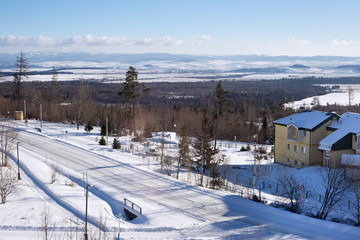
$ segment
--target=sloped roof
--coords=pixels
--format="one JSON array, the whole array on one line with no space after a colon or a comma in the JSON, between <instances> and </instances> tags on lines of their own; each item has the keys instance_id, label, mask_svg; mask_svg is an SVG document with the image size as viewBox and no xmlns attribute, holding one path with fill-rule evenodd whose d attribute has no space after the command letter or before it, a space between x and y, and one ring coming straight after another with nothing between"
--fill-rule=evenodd
<instances>
[{"instance_id":1,"label":"sloped roof","mask_svg":"<svg viewBox=\"0 0 360 240\"><path fill-rule=\"evenodd\" d=\"M334 113L325 112L317 111L303 111L305 112L296 113L292 115L276 120L272 123L286 126L292 123L293 123L300 129L305 129L312 130L316 128L328 120L335 115L338 116Z\"/></svg>"},{"instance_id":2,"label":"sloped roof","mask_svg":"<svg viewBox=\"0 0 360 240\"><path fill-rule=\"evenodd\" d=\"M356 133L360 132L360 114L348 112L346 112L339 117L341 118L337 121L335 121L328 126L328 128L333 129L338 129L338 130L342 129L343 131L347 131L352 133Z\"/></svg>"},{"instance_id":3,"label":"sloped roof","mask_svg":"<svg viewBox=\"0 0 360 240\"><path fill-rule=\"evenodd\" d=\"M338 142L349 134L355 134L360 132L360 114L352 113L349 112L342 114L339 120L334 122L330 124L327 128L331 129L335 131L320 141L319 148L319 149L323 150L327 150L329 151L331 150L333 145Z\"/></svg>"}]
</instances>

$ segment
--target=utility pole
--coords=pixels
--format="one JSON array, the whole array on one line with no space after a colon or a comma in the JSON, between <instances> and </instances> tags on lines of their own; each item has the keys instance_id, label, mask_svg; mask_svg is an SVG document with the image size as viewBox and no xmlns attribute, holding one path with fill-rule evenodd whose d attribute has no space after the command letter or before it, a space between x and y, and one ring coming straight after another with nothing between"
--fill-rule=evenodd
<instances>
[{"instance_id":1,"label":"utility pole","mask_svg":"<svg viewBox=\"0 0 360 240\"><path fill-rule=\"evenodd\" d=\"M17 142L17 156L18 170L18 180L22 179L20 177L19 160L19 143L21 142Z\"/></svg>"},{"instance_id":2,"label":"utility pole","mask_svg":"<svg viewBox=\"0 0 360 240\"><path fill-rule=\"evenodd\" d=\"M24 118L26 118L26 100L24 100Z\"/></svg>"},{"instance_id":3,"label":"utility pole","mask_svg":"<svg viewBox=\"0 0 360 240\"><path fill-rule=\"evenodd\" d=\"M42 122L43 124L42 119L42 104L40 104L40 126L42 129Z\"/></svg>"},{"instance_id":4,"label":"utility pole","mask_svg":"<svg viewBox=\"0 0 360 240\"><path fill-rule=\"evenodd\" d=\"M87 184L86 187L86 206L85 221L85 232L84 234L85 240L88 240L87 225L88 209L88 189L92 187L93 186L87 183L85 184Z\"/></svg>"}]
</instances>

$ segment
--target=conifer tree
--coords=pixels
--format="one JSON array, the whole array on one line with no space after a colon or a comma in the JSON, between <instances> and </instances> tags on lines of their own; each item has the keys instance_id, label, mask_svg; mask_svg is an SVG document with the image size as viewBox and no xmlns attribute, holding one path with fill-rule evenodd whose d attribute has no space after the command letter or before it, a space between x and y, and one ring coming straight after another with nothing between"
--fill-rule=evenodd
<instances>
[{"instance_id":1,"label":"conifer tree","mask_svg":"<svg viewBox=\"0 0 360 240\"><path fill-rule=\"evenodd\" d=\"M228 92L229 91L225 91L222 86L222 81L219 81L219 82L216 87L216 96L217 100L216 107L216 112L214 117L215 123L214 143L214 147L216 150L217 134L218 125L219 117L220 119L223 115L223 113L224 107L228 105L228 101L225 97L225 96Z\"/></svg>"},{"instance_id":2,"label":"conifer tree","mask_svg":"<svg viewBox=\"0 0 360 240\"><path fill-rule=\"evenodd\" d=\"M14 75L14 88L15 96L17 99L17 104L19 108L20 106L20 100L21 86L21 82L23 79L28 77L29 68L28 67L28 63L25 57L25 54L21 51L19 56L16 57L16 64L15 64L17 67L16 72Z\"/></svg>"},{"instance_id":3,"label":"conifer tree","mask_svg":"<svg viewBox=\"0 0 360 240\"><path fill-rule=\"evenodd\" d=\"M123 103L129 103L129 101L132 105L132 110L133 124L132 129L134 133L136 132L135 117L135 102L137 98L141 96L141 92L147 92L151 91L151 89L146 87L144 83L140 83L137 79L138 79L138 74L135 68L131 66L130 66L128 71L126 73L125 82L123 83L123 87L122 91L118 92L118 96L119 95L124 97Z\"/></svg>"},{"instance_id":4,"label":"conifer tree","mask_svg":"<svg viewBox=\"0 0 360 240\"><path fill-rule=\"evenodd\" d=\"M185 125L183 125L180 130L179 136L180 134L180 140L178 144L179 151L178 154L178 159L177 174L176 176L177 180L179 176L180 164L181 162L185 163L188 168L188 172L189 171L191 158L190 153L190 142L191 142L188 136L188 127Z\"/></svg>"},{"instance_id":5,"label":"conifer tree","mask_svg":"<svg viewBox=\"0 0 360 240\"><path fill-rule=\"evenodd\" d=\"M209 119L208 115L204 109L203 112L201 119L201 129L199 134L194 142L195 156L200 164L201 164L201 174L200 185L203 185L203 176L205 172L205 168L207 168L214 159L215 156L218 152L218 150L212 146L212 142L214 139L214 127L213 122Z\"/></svg>"}]
</instances>

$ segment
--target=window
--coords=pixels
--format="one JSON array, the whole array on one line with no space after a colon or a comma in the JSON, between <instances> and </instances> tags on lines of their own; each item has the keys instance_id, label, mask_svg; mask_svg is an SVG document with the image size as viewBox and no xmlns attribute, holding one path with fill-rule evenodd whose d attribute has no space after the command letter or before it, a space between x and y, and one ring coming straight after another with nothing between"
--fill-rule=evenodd
<instances>
[{"instance_id":1,"label":"window","mask_svg":"<svg viewBox=\"0 0 360 240\"><path fill-rule=\"evenodd\" d=\"M298 147L299 146L295 145L294 150L296 152L298 152Z\"/></svg>"},{"instance_id":2,"label":"window","mask_svg":"<svg viewBox=\"0 0 360 240\"><path fill-rule=\"evenodd\" d=\"M305 163L301 163L301 166L304 167L305 167Z\"/></svg>"},{"instance_id":3,"label":"window","mask_svg":"<svg viewBox=\"0 0 360 240\"><path fill-rule=\"evenodd\" d=\"M303 133L304 137L306 137L306 130L303 130L304 135Z\"/></svg>"},{"instance_id":4,"label":"window","mask_svg":"<svg viewBox=\"0 0 360 240\"><path fill-rule=\"evenodd\" d=\"M286 160L288 161L286 162L291 163L291 160L289 159Z\"/></svg>"},{"instance_id":5,"label":"window","mask_svg":"<svg viewBox=\"0 0 360 240\"><path fill-rule=\"evenodd\" d=\"M289 151L291 151L291 144L288 144L287 146Z\"/></svg>"},{"instance_id":6,"label":"window","mask_svg":"<svg viewBox=\"0 0 360 240\"><path fill-rule=\"evenodd\" d=\"M294 162L295 165L298 165L298 161L296 159Z\"/></svg>"},{"instance_id":7,"label":"window","mask_svg":"<svg viewBox=\"0 0 360 240\"><path fill-rule=\"evenodd\" d=\"M305 147L300 148L303 150L301 150L302 154L305 154L306 152Z\"/></svg>"}]
</instances>

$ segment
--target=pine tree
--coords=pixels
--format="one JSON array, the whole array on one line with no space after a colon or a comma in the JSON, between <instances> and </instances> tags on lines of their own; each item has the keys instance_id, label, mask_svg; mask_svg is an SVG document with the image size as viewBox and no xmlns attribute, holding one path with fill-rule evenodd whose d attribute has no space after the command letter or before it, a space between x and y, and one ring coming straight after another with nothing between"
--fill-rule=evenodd
<instances>
[{"instance_id":1,"label":"pine tree","mask_svg":"<svg viewBox=\"0 0 360 240\"><path fill-rule=\"evenodd\" d=\"M222 86L222 81L219 81L219 82L216 87L216 96L217 100L216 107L216 112L214 117L215 123L214 143L214 147L216 150L216 143L217 137L216 139L217 133L219 117L220 119L223 115L224 106L225 108L228 104L228 100L225 97L225 96L228 92L229 91L225 91Z\"/></svg>"},{"instance_id":2,"label":"pine tree","mask_svg":"<svg viewBox=\"0 0 360 240\"><path fill-rule=\"evenodd\" d=\"M205 168L207 168L214 159L215 156L218 152L218 150L212 146L212 142L214 139L214 126L212 121L210 120L206 111L203 111L203 113L201 119L201 129L200 133L197 137L193 146L195 150L195 156L200 164L201 164L201 176L200 185L203 185L203 176L205 172Z\"/></svg>"},{"instance_id":3,"label":"pine tree","mask_svg":"<svg viewBox=\"0 0 360 240\"><path fill-rule=\"evenodd\" d=\"M179 136L180 134L180 140L178 144L179 151L178 154L178 159L177 174L176 176L177 180L179 176L180 164L181 162L185 163L188 168L188 173L190 169L191 156L190 155L190 144L191 142L188 136L188 127L185 125L183 125L180 130Z\"/></svg>"},{"instance_id":4,"label":"pine tree","mask_svg":"<svg viewBox=\"0 0 360 240\"><path fill-rule=\"evenodd\" d=\"M126 73L125 82L123 83L123 87L122 91L118 92L118 95L125 97L123 103L127 103L131 102L132 106L132 110L133 124L132 128L133 132L136 132L135 117L135 102L137 98L141 96L140 90L142 90L142 92L147 92L151 91L151 88L146 88L145 84L138 81L138 74L135 68L131 66L130 66L128 71Z\"/></svg>"},{"instance_id":5,"label":"pine tree","mask_svg":"<svg viewBox=\"0 0 360 240\"><path fill-rule=\"evenodd\" d=\"M93 130L93 126L91 121L88 121L84 128L85 131L89 133Z\"/></svg>"},{"instance_id":6,"label":"pine tree","mask_svg":"<svg viewBox=\"0 0 360 240\"><path fill-rule=\"evenodd\" d=\"M120 141L116 138L114 138L113 145L113 149L120 149L121 147Z\"/></svg>"},{"instance_id":7,"label":"pine tree","mask_svg":"<svg viewBox=\"0 0 360 240\"><path fill-rule=\"evenodd\" d=\"M105 146L106 145L106 141L104 137L102 136L99 142L99 144Z\"/></svg>"},{"instance_id":8,"label":"pine tree","mask_svg":"<svg viewBox=\"0 0 360 240\"><path fill-rule=\"evenodd\" d=\"M21 51L19 56L16 57L16 65L18 69L17 69L15 74L14 75L14 85L15 95L17 99L17 102L19 108L20 106L20 100L21 86L21 82L23 78L27 78L28 76L29 69L28 67L28 63L25 57L25 54Z\"/></svg>"}]
</instances>

